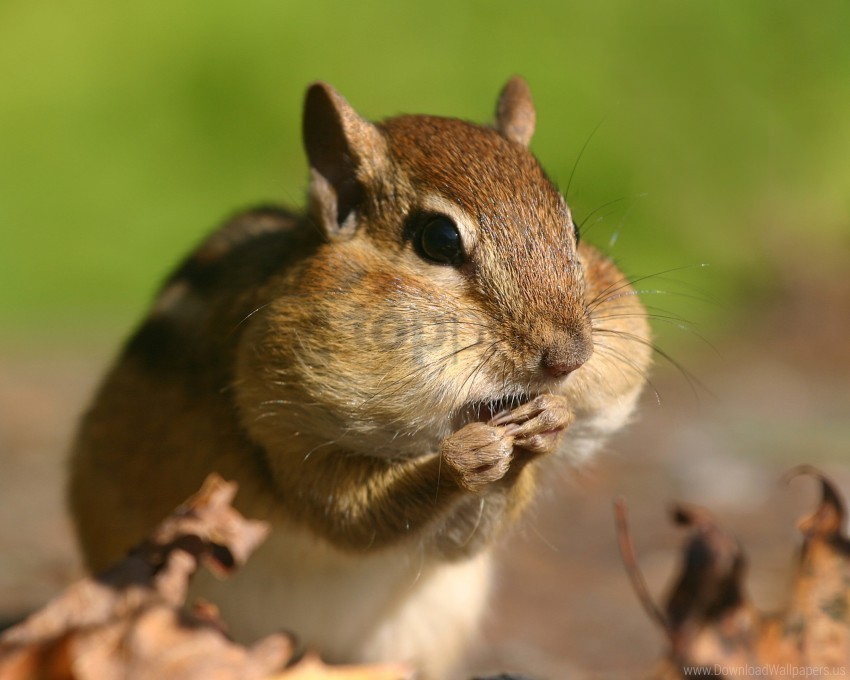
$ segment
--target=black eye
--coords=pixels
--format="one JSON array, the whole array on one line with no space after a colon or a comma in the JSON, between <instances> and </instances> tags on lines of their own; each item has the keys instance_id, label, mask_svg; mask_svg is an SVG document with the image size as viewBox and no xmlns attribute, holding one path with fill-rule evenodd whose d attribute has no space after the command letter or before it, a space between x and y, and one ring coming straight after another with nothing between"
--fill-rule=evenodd
<instances>
[{"instance_id":1,"label":"black eye","mask_svg":"<svg viewBox=\"0 0 850 680\"><path fill-rule=\"evenodd\" d=\"M448 217L439 215L426 218L419 234L418 242L420 255L436 263L456 265L461 263L463 259L463 251L460 233L454 222Z\"/></svg>"},{"instance_id":2,"label":"black eye","mask_svg":"<svg viewBox=\"0 0 850 680\"><path fill-rule=\"evenodd\" d=\"M579 225L574 220L573 222L573 228L575 241L576 245L578 245L580 241L580 235L581 237Z\"/></svg>"}]
</instances>

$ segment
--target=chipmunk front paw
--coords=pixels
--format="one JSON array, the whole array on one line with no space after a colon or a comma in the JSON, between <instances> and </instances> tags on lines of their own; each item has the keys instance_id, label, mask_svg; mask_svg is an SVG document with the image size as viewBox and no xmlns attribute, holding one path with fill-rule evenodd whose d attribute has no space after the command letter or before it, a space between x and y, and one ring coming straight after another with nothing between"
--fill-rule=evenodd
<instances>
[{"instance_id":1,"label":"chipmunk front paw","mask_svg":"<svg viewBox=\"0 0 850 680\"><path fill-rule=\"evenodd\" d=\"M441 447L441 455L461 487L468 491L477 492L489 485L503 478L509 469L513 452L514 438L508 432L508 428L481 422L471 422L445 439Z\"/></svg>"},{"instance_id":2,"label":"chipmunk front paw","mask_svg":"<svg viewBox=\"0 0 850 680\"><path fill-rule=\"evenodd\" d=\"M513 437L515 447L535 457L552 453L556 451L564 432L571 423L573 416L566 399L562 395L550 394L543 394L509 412L497 415L489 424L506 428L508 434Z\"/></svg>"},{"instance_id":3,"label":"chipmunk front paw","mask_svg":"<svg viewBox=\"0 0 850 680\"><path fill-rule=\"evenodd\" d=\"M472 492L479 492L487 486L504 478L512 467L516 471L531 459L554 452L557 448L564 430L568 427L572 419L572 414L565 399L558 395L541 395L514 409L497 415L487 423L479 422L469 423L445 439L441 447L441 456L462 488Z\"/></svg>"}]
</instances>

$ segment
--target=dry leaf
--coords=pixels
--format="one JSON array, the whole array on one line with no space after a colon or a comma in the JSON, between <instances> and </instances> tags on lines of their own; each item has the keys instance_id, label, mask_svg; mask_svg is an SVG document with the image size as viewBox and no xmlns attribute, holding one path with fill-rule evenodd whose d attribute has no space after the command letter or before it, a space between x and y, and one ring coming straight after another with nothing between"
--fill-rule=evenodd
<instances>
[{"instance_id":1,"label":"dry leaf","mask_svg":"<svg viewBox=\"0 0 850 680\"><path fill-rule=\"evenodd\" d=\"M798 524L804 538L789 604L783 611L768 616L758 611L747 596L745 587L746 559L740 544L718 526L709 512L704 509L680 505L673 509L674 522L689 529L679 573L662 610L653 604L637 567L622 506L617 508L621 551L639 597L654 620L659 622L670 644L669 652L655 677L672 678L700 675L711 677L757 676L762 678L813 677L850 677L850 542L843 532L847 514L844 501L833 485L820 473L810 468L800 468L794 473L815 476L821 483L822 499L816 511Z\"/></svg>"},{"instance_id":2,"label":"dry leaf","mask_svg":"<svg viewBox=\"0 0 850 680\"><path fill-rule=\"evenodd\" d=\"M237 487L212 474L199 492L159 525L149 538L118 564L99 575L79 581L43 609L0 636L0 676L6 680L161 680L165 678L184 680L259 680L270 677L300 680L355 680L362 678L401 680L411 674L400 667L332 669L311 656L285 670L292 659L293 642L287 635L269 635L248 649L229 640L215 607L203 602L188 610L184 607L189 581L201 562L224 575L243 563L268 534L268 524L245 519L230 505Z\"/></svg>"},{"instance_id":3,"label":"dry leaf","mask_svg":"<svg viewBox=\"0 0 850 680\"><path fill-rule=\"evenodd\" d=\"M363 666L327 666L314 654L308 654L300 661L283 672L268 679L269 680L404 680L412 677L411 670L405 666L392 664Z\"/></svg>"}]
</instances>

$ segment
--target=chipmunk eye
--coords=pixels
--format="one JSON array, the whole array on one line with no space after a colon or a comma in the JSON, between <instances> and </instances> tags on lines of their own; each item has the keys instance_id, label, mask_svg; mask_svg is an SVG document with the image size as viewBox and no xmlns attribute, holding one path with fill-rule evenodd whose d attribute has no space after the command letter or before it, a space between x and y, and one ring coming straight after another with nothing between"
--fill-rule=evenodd
<instances>
[{"instance_id":1,"label":"chipmunk eye","mask_svg":"<svg viewBox=\"0 0 850 680\"><path fill-rule=\"evenodd\" d=\"M422 256L436 263L456 265L461 263L463 259L463 251L460 233L455 223L446 216L439 215L428 218L423 225L418 240L419 249Z\"/></svg>"},{"instance_id":2,"label":"chipmunk eye","mask_svg":"<svg viewBox=\"0 0 850 680\"><path fill-rule=\"evenodd\" d=\"M580 237L581 237L579 225L574 220L572 224L573 227L574 237L576 245L578 245L580 241Z\"/></svg>"}]
</instances>

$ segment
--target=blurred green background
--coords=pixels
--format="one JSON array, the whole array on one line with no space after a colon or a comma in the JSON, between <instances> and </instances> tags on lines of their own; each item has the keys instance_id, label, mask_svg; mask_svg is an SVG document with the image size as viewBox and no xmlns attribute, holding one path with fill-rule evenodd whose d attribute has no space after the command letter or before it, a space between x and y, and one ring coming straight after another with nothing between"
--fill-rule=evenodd
<instances>
[{"instance_id":1,"label":"blurred green background","mask_svg":"<svg viewBox=\"0 0 850 680\"><path fill-rule=\"evenodd\" d=\"M255 0L240 3L176 2L115 3L105 0L1 0L0 15L0 328L3 337L77 338L96 328L122 333L145 308L160 278L185 250L232 210L266 200L300 206L307 176L299 136L302 93L312 79L329 80L368 118L421 111L489 122L500 85L514 72L526 76L539 108L534 149L552 176L565 188L585 142L589 143L575 170L569 197L579 219L592 213L586 238L605 247L634 276L682 268L645 286L708 299L708 304L672 295L660 305L722 335L774 294L789 267L826 278L847 276L850 238L850 3L842 0L816 2L762 1L448 2L299 2Z\"/></svg>"}]
</instances>

